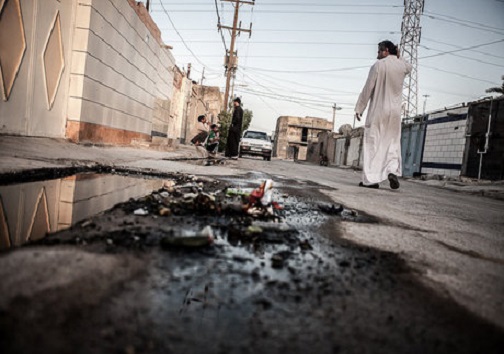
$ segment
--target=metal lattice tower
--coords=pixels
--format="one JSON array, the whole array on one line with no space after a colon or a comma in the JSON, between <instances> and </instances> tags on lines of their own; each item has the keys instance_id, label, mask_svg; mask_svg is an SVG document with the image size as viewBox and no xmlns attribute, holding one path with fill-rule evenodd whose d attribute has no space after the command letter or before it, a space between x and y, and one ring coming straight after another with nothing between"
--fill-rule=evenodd
<instances>
[{"instance_id":1,"label":"metal lattice tower","mask_svg":"<svg viewBox=\"0 0 504 354\"><path fill-rule=\"evenodd\" d=\"M402 37L401 35L400 49L402 58L412 64L412 70L410 75L406 77L403 90L403 106L402 113L404 118L412 117L418 115L418 73L417 69L418 61L418 47L420 43L421 36L420 17L423 12L424 6L424 0L404 0L404 11L401 29Z\"/></svg>"}]
</instances>

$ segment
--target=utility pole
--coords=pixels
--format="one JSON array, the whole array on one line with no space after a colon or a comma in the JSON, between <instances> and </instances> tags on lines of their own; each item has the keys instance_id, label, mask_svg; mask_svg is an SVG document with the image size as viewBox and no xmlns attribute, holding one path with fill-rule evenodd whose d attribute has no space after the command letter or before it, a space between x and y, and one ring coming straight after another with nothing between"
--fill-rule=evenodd
<instances>
[{"instance_id":1,"label":"utility pole","mask_svg":"<svg viewBox=\"0 0 504 354\"><path fill-rule=\"evenodd\" d=\"M242 29L238 22L239 13L239 9L242 3L243 4L255 5L255 0L251 1L235 0L221 0L221 1L234 3L235 10L234 12L233 27L218 25L219 30L224 29L222 28L231 30L231 42L230 46L229 53L226 53L226 84L224 100L224 106L226 110L228 109L229 95L230 85L232 77L237 67L235 51L235 44L236 36L243 32L248 32L251 36L251 30L252 24L250 24L250 29Z\"/></svg>"},{"instance_id":2,"label":"utility pole","mask_svg":"<svg viewBox=\"0 0 504 354\"><path fill-rule=\"evenodd\" d=\"M204 74L205 70L205 67L203 67L201 80L200 85L203 86L203 82L205 78Z\"/></svg>"},{"instance_id":3,"label":"utility pole","mask_svg":"<svg viewBox=\"0 0 504 354\"><path fill-rule=\"evenodd\" d=\"M233 98L234 92L235 83L236 75L234 71L232 77L231 92L230 97Z\"/></svg>"},{"instance_id":4,"label":"utility pole","mask_svg":"<svg viewBox=\"0 0 504 354\"><path fill-rule=\"evenodd\" d=\"M404 10L401 31L402 35L400 45L401 57L406 61L412 64L412 70L410 74L404 82L403 97L405 104L403 111L403 119L418 115L418 47L420 43L421 35L420 18L423 12L424 6L424 0L404 0Z\"/></svg>"},{"instance_id":5,"label":"utility pole","mask_svg":"<svg viewBox=\"0 0 504 354\"><path fill-rule=\"evenodd\" d=\"M332 107L333 111L332 128L333 133L335 130L335 122L336 110L340 110L343 109L335 104L337 103L334 103Z\"/></svg>"},{"instance_id":6,"label":"utility pole","mask_svg":"<svg viewBox=\"0 0 504 354\"><path fill-rule=\"evenodd\" d=\"M427 94L426 94L422 96L424 97L423 107L423 116L425 116L426 106L428 96L429 97L431 96Z\"/></svg>"}]
</instances>

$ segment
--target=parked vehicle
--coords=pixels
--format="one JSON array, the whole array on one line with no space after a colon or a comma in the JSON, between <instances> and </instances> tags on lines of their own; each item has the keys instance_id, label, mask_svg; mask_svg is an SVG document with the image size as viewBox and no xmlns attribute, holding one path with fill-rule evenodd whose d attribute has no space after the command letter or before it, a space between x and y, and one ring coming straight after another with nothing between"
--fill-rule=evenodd
<instances>
[{"instance_id":1,"label":"parked vehicle","mask_svg":"<svg viewBox=\"0 0 504 354\"><path fill-rule=\"evenodd\" d=\"M272 151L272 143L269 137L266 132L248 130L243 133L243 137L240 141L239 150L239 157L242 157L243 155L262 156L264 160L271 161Z\"/></svg>"}]
</instances>

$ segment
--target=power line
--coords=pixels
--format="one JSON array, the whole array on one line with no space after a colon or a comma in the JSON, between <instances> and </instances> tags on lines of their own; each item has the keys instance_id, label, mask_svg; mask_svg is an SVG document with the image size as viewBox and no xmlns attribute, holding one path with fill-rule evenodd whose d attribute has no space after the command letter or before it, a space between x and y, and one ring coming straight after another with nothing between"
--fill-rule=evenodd
<instances>
[{"instance_id":1,"label":"power line","mask_svg":"<svg viewBox=\"0 0 504 354\"><path fill-rule=\"evenodd\" d=\"M256 58L279 59L292 59L290 60L297 59L308 59L312 60L317 59L343 60L363 60L370 61L369 57L366 58L362 57L361 58L357 57L334 57L326 56L322 57L308 56L284 56L262 55L250 55L249 58ZM208 54L206 55L200 55L200 57L222 57L222 55ZM186 57L191 55L180 54L182 55L177 55L177 57ZM278 70L270 70L276 72Z\"/></svg>"},{"instance_id":2,"label":"power line","mask_svg":"<svg viewBox=\"0 0 504 354\"><path fill-rule=\"evenodd\" d=\"M227 54L227 48L224 36L221 29L220 28L221 22L218 7L217 0L215 0L216 11L218 20L218 30L221 35L222 42L224 46L225 51Z\"/></svg>"},{"instance_id":3,"label":"power line","mask_svg":"<svg viewBox=\"0 0 504 354\"><path fill-rule=\"evenodd\" d=\"M429 66L421 64L421 68L422 67L437 71L451 74L464 78L466 78L487 83L493 84L493 85L497 84L496 82L482 79L480 79L463 74L455 72L445 70L434 67Z\"/></svg>"},{"instance_id":4,"label":"power line","mask_svg":"<svg viewBox=\"0 0 504 354\"><path fill-rule=\"evenodd\" d=\"M253 41L252 44L274 44L279 45L277 44L296 45L337 45L358 46L367 46L376 45L376 43L360 43L338 42L296 42L276 41ZM220 41L197 40L192 40L190 41L186 41L186 43L217 43ZM171 41L171 43L176 43L180 41Z\"/></svg>"},{"instance_id":5,"label":"power line","mask_svg":"<svg viewBox=\"0 0 504 354\"><path fill-rule=\"evenodd\" d=\"M253 29L256 32L312 32L335 33L372 33L376 34L380 33L393 34L400 34L400 31L390 31L382 30L384 31L366 30L346 30L336 29L332 30L328 29L284 29L278 29L270 28L272 29L264 28ZM214 29L206 28L179 28L180 31L204 31L206 32L211 31ZM161 31L168 30L172 30L172 28L160 28Z\"/></svg>"},{"instance_id":6,"label":"power line","mask_svg":"<svg viewBox=\"0 0 504 354\"><path fill-rule=\"evenodd\" d=\"M251 77L243 73L244 76L246 76L257 85L262 88L265 89L275 95L277 95L279 91L275 91L271 88L267 86L263 85ZM289 89L285 89L285 90L289 90L290 93L297 93L308 96L315 97L320 97L314 95L301 92L299 92L293 91ZM279 88L280 90L284 90L283 88Z\"/></svg>"},{"instance_id":7,"label":"power line","mask_svg":"<svg viewBox=\"0 0 504 354\"><path fill-rule=\"evenodd\" d=\"M364 68L368 68L370 66L355 66L357 67L337 68L333 69L313 70L303 70L301 71L287 70L265 69L253 67L248 67L244 68L245 70L260 71L266 72L285 73L315 73L334 72L347 71L356 70ZM352 58L348 58L346 59L350 59Z\"/></svg>"},{"instance_id":8,"label":"power line","mask_svg":"<svg viewBox=\"0 0 504 354\"><path fill-rule=\"evenodd\" d=\"M504 42L504 39L500 39L495 41L494 41L468 47L464 47L462 48L449 51L445 51L440 53L431 55L429 56L425 56L419 59L424 59L436 57L440 56L457 52L469 50L486 46L499 43Z\"/></svg>"},{"instance_id":9,"label":"power line","mask_svg":"<svg viewBox=\"0 0 504 354\"><path fill-rule=\"evenodd\" d=\"M323 87L319 86L321 85L316 86L312 86L308 85L305 82L301 83L298 81L293 81L285 79L282 79L282 82L288 83L305 88L314 88L322 90L333 93L342 93L347 95L350 94L359 94L359 93L344 91L340 91ZM278 87L283 88L276 81L272 81L271 79L271 75L269 73L268 75L257 72L253 74L257 75L262 76L262 80L272 83ZM250 78L250 76L246 73L242 73L246 76ZM289 88L283 87L284 88L288 90L292 90Z\"/></svg>"},{"instance_id":10,"label":"power line","mask_svg":"<svg viewBox=\"0 0 504 354\"><path fill-rule=\"evenodd\" d=\"M307 6L311 7L313 6L336 7L373 7L394 8L398 8L402 6L398 5L388 5L366 4L339 4L309 3L261 3L261 6L298 6L302 7ZM208 3L206 2L197 3L197 2L190 3L184 2L177 3L171 2L170 5L186 5L195 6L208 5Z\"/></svg>"},{"instance_id":11,"label":"power line","mask_svg":"<svg viewBox=\"0 0 504 354\"><path fill-rule=\"evenodd\" d=\"M466 19L461 19L453 16L447 15L431 12L426 11L423 13L430 14L436 16L447 17L445 18L451 19L455 21L459 21L463 24L467 24L468 23L483 27L487 29L496 30L504 32L504 28L500 28L491 26L477 22L468 20Z\"/></svg>"},{"instance_id":12,"label":"power line","mask_svg":"<svg viewBox=\"0 0 504 354\"><path fill-rule=\"evenodd\" d=\"M258 10L257 13L270 14L283 14L281 15L290 14L309 14L332 15L362 15L385 16L394 16L401 15L400 13L382 12L365 12L327 11L296 11L292 10L288 11L282 10L262 10L264 11ZM175 13L210 13L214 10L170 10L170 12ZM160 10L153 10L150 12L163 12ZM222 11L225 13L230 13L233 11Z\"/></svg>"},{"instance_id":13,"label":"power line","mask_svg":"<svg viewBox=\"0 0 504 354\"><path fill-rule=\"evenodd\" d=\"M420 45L421 47L425 49L439 52L462 58L480 63L493 66L500 67L504 67L504 65L501 65L493 63L476 58L465 56L459 54L451 53L445 53L444 51L432 48L422 45Z\"/></svg>"},{"instance_id":14,"label":"power line","mask_svg":"<svg viewBox=\"0 0 504 354\"><path fill-rule=\"evenodd\" d=\"M240 88L236 89L244 92L262 95L265 97L270 97L277 98L290 101L292 100L307 103L333 104L333 102L329 100L316 100L304 98L302 98L290 95L284 95L276 93L272 93L259 91L252 89ZM354 103L350 103L344 102L346 103L341 103L341 105L347 105L352 106L353 104Z\"/></svg>"},{"instance_id":15,"label":"power line","mask_svg":"<svg viewBox=\"0 0 504 354\"><path fill-rule=\"evenodd\" d=\"M432 15L424 15L431 19L433 19L439 21L444 21L444 22L456 24L460 26L465 27L476 29L493 33L501 35L503 35L504 33L503 31L498 31L468 24L466 23L456 21L444 18L442 18Z\"/></svg>"},{"instance_id":16,"label":"power line","mask_svg":"<svg viewBox=\"0 0 504 354\"><path fill-rule=\"evenodd\" d=\"M204 67L207 67L194 53L185 42L183 38L176 28L169 14L164 6L162 2L162 0L159 0L159 2L164 12L168 18L173 28L179 37L186 48L198 62L198 63Z\"/></svg>"},{"instance_id":17,"label":"power line","mask_svg":"<svg viewBox=\"0 0 504 354\"><path fill-rule=\"evenodd\" d=\"M451 43L444 42L429 38L425 37L423 37L423 40L427 40L427 41L436 43L450 46L456 48L464 48L461 46L455 45ZM478 53L485 54L483 55L493 57L495 58L504 59L504 56L501 56L495 55L491 53L481 51L473 49L472 51Z\"/></svg>"}]
</instances>

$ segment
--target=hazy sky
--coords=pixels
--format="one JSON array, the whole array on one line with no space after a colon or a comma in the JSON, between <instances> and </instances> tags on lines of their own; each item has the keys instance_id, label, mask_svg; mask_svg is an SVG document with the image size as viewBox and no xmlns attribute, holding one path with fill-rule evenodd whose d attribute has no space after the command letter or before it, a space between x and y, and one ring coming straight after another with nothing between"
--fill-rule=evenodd
<instances>
[{"instance_id":1,"label":"hazy sky","mask_svg":"<svg viewBox=\"0 0 504 354\"><path fill-rule=\"evenodd\" d=\"M237 41L239 65L235 83L235 94L241 97L244 107L253 111L252 127L270 132L275 129L276 120L280 115L315 116L332 120L333 102L342 108L336 114L336 127L346 123L353 124L353 109L370 67L376 60L377 42L387 39L399 44L403 10L403 0L256 0L254 6L244 4L240 8L240 19L243 28L248 28L252 21L252 37L243 32ZM501 86L504 73L504 0L425 0L424 13L421 18L422 35L419 51L419 114L423 111L424 95L429 95L426 101L426 112L477 99L485 95L485 88ZM233 8L231 3L218 0L151 0L151 14L162 31L163 42L174 47L173 54L179 67L187 68L187 63L193 64L191 78L199 82L205 66L205 85L219 86L224 92L225 80L223 64L225 52L223 39L217 30L218 10L221 24L232 26ZM230 32L224 29L223 34L226 47L230 48Z\"/></svg>"}]
</instances>

